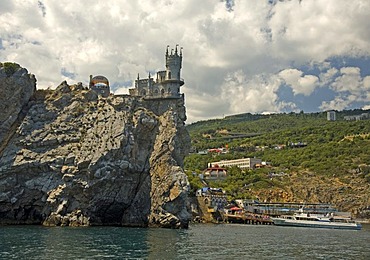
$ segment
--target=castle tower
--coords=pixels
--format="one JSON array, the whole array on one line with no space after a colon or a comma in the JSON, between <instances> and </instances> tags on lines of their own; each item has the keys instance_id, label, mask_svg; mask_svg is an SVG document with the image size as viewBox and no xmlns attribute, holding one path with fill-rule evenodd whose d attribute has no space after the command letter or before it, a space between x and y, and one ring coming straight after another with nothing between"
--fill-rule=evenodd
<instances>
[{"instance_id":1,"label":"castle tower","mask_svg":"<svg viewBox=\"0 0 370 260\"><path fill-rule=\"evenodd\" d=\"M184 85L184 81L181 77L182 59L182 48L178 49L178 45L176 45L174 50L173 48L169 53L169 46L167 46L165 57L165 62L166 70L160 71L157 72L156 79L152 78L150 72L147 79L141 79L138 77L135 81L135 88L129 90L130 95L137 96L141 96L147 99L176 98L180 98L184 96L180 92L180 87Z\"/></svg>"},{"instance_id":2,"label":"castle tower","mask_svg":"<svg viewBox=\"0 0 370 260\"><path fill-rule=\"evenodd\" d=\"M167 47L165 58L166 58L166 80L181 80L182 57L182 48L180 49L180 53L178 53L178 45L176 45L174 51L172 48L171 53L169 53L168 46Z\"/></svg>"},{"instance_id":3,"label":"castle tower","mask_svg":"<svg viewBox=\"0 0 370 260\"><path fill-rule=\"evenodd\" d=\"M161 96L168 98L177 98L181 97L180 90L180 86L184 85L184 81L181 77L182 59L182 48L178 49L178 45L176 45L174 50L172 49L169 53L169 46L167 46L166 55L165 53L166 70L162 72L158 72L157 76L157 80L160 79L158 82L158 86L161 90Z\"/></svg>"}]
</instances>

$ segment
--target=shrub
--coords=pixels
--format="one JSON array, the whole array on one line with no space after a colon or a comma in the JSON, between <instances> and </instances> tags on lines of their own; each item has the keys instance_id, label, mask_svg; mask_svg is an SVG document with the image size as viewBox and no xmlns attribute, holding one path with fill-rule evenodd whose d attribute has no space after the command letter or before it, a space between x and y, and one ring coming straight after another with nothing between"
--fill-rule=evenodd
<instances>
[{"instance_id":1,"label":"shrub","mask_svg":"<svg viewBox=\"0 0 370 260\"><path fill-rule=\"evenodd\" d=\"M0 66L3 67L7 76L8 77L9 77L15 73L20 67L20 65L16 63L6 62L4 63L0 63L1 64Z\"/></svg>"}]
</instances>

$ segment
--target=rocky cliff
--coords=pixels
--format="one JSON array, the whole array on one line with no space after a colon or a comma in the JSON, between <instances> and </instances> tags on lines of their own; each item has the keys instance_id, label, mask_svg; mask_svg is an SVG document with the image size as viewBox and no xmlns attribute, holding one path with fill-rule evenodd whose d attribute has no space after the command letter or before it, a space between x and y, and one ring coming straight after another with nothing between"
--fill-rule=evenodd
<instances>
[{"instance_id":1,"label":"rocky cliff","mask_svg":"<svg viewBox=\"0 0 370 260\"><path fill-rule=\"evenodd\" d=\"M126 96L111 96L104 98L78 84L69 86L65 81L54 90L39 90L34 93L28 89L34 90L35 78L20 67L10 76L1 72L0 96L9 96L0 102L6 112L0 119L0 128L3 134L0 142L0 224L43 224L49 226L113 225L136 226L154 226L176 228L187 228L190 217L187 206L188 180L182 169L183 159L190 147L190 137L184 126L186 118L183 99L165 99L147 100ZM18 80L18 77L28 77L27 81ZM18 94L17 90L22 94L22 88L27 95ZM9 117L18 119L9 121Z\"/></svg>"},{"instance_id":2,"label":"rocky cliff","mask_svg":"<svg viewBox=\"0 0 370 260\"><path fill-rule=\"evenodd\" d=\"M15 130L11 128L17 125L16 121L19 121L24 114L24 112L27 108L27 103L36 90L36 80L34 75L28 73L28 72L25 68L21 68L18 64L7 62L9 63L0 63L0 152L1 150L1 144L5 142L4 138L9 138L11 133Z\"/></svg>"}]
</instances>

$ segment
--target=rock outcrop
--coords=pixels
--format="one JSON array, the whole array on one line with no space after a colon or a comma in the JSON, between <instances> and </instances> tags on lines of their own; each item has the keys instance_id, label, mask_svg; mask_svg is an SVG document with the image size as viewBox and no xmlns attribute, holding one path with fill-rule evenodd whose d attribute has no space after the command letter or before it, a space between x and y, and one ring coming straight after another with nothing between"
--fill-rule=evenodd
<instances>
[{"instance_id":1,"label":"rock outcrop","mask_svg":"<svg viewBox=\"0 0 370 260\"><path fill-rule=\"evenodd\" d=\"M27 70L19 66L18 64L6 62L7 63L0 63L0 138L0 152L2 148L2 144L6 143L12 133L17 125L16 121L20 119L23 115L22 110L24 110L27 105L29 100L33 95L36 90L36 80L34 74L29 74Z\"/></svg>"},{"instance_id":2,"label":"rock outcrop","mask_svg":"<svg viewBox=\"0 0 370 260\"><path fill-rule=\"evenodd\" d=\"M7 224L42 224L48 226L120 225L129 226L153 226L175 228L187 228L190 217L187 206L188 180L182 169L183 159L189 150L190 138L184 124L186 117L183 99L166 99L146 100L136 97L111 95L107 98L102 98L92 91L84 88L81 83L72 86L64 82L54 90L38 90L27 104L27 111L0 152L0 223ZM12 106L18 102L6 103L5 107L11 107L12 116L21 113Z\"/></svg>"}]
</instances>

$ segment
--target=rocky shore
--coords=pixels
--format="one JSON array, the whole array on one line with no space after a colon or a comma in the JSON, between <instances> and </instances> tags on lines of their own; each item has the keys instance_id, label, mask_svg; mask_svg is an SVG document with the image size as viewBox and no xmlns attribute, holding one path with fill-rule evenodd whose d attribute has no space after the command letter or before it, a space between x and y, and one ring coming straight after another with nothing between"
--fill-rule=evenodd
<instances>
[{"instance_id":1,"label":"rocky shore","mask_svg":"<svg viewBox=\"0 0 370 260\"><path fill-rule=\"evenodd\" d=\"M183 98L147 100L126 95L103 98L85 87L80 83L73 85L63 82L54 90L36 90L36 80L34 75L28 73L26 69L18 67L9 75L3 65L0 70L0 224L42 224L48 226L79 226L98 225L153 226L173 228L187 228L190 218L187 206L188 179L183 171L183 159L190 147L190 137L184 126L186 116Z\"/></svg>"}]
</instances>

